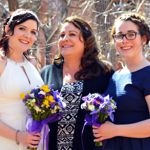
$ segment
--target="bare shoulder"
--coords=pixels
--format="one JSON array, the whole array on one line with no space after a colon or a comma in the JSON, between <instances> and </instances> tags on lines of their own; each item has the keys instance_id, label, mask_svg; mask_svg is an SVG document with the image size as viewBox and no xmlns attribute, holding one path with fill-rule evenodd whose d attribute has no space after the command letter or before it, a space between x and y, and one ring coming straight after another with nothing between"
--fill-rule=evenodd
<instances>
[{"instance_id":1,"label":"bare shoulder","mask_svg":"<svg viewBox=\"0 0 150 150\"><path fill-rule=\"evenodd\" d=\"M7 61L6 57L4 57L4 56L0 54L0 75L1 75L5 68Z\"/></svg>"}]
</instances>

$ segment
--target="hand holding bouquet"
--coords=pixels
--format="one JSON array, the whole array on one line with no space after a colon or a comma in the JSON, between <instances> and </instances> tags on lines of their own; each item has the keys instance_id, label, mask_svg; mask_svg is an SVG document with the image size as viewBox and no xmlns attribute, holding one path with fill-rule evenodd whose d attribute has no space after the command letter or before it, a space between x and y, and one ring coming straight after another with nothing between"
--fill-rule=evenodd
<instances>
[{"instance_id":1,"label":"hand holding bouquet","mask_svg":"<svg viewBox=\"0 0 150 150\"><path fill-rule=\"evenodd\" d=\"M42 129L44 125L48 124L46 123L51 123L56 121L60 119L61 117L61 113L60 111L65 108L66 104L62 102L62 98L59 92L58 91L54 91L52 88L47 85L43 85L43 86L33 89L26 94L22 93L21 96L21 97L23 100L29 111L30 116L27 121L26 127L28 132L41 132Z\"/></svg>"},{"instance_id":2,"label":"hand holding bouquet","mask_svg":"<svg viewBox=\"0 0 150 150\"><path fill-rule=\"evenodd\" d=\"M81 99L83 99L84 103L81 104L81 109L84 109L90 112L91 113L87 114L85 119L86 125L91 125L98 126L98 127L103 123L104 123L109 116L112 121L113 121L114 118L113 113L117 107L116 108L116 104L114 100L110 97L109 96L109 95L103 97L103 96L97 93L93 93L95 94L89 94ZM97 146L101 146L102 144L101 142L97 142L96 145Z\"/></svg>"}]
</instances>

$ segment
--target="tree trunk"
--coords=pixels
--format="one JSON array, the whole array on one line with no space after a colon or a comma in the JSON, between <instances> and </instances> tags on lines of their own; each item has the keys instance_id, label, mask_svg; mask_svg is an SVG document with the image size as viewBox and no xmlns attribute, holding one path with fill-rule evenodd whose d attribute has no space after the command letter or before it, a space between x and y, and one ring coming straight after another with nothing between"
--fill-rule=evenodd
<instances>
[{"instance_id":1,"label":"tree trunk","mask_svg":"<svg viewBox=\"0 0 150 150\"><path fill-rule=\"evenodd\" d=\"M41 65L42 68L46 63L46 58L45 60L46 56L46 39L45 34L43 29L41 27L39 34L39 41L40 41L38 45L39 47L37 54L38 53L37 57L38 55L38 59ZM46 24L48 20L48 2L50 1L46 0L41 0L40 5L40 7L38 13L39 18L42 23L42 24Z\"/></svg>"},{"instance_id":2,"label":"tree trunk","mask_svg":"<svg viewBox=\"0 0 150 150\"><path fill-rule=\"evenodd\" d=\"M9 10L10 11L14 11L19 7L18 2L17 0L8 0Z\"/></svg>"}]
</instances>

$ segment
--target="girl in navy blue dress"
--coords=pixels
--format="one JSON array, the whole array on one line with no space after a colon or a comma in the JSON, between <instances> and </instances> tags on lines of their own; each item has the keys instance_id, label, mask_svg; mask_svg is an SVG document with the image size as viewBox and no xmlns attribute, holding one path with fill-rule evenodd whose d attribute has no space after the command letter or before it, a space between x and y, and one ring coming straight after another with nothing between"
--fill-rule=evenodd
<instances>
[{"instance_id":1,"label":"girl in navy blue dress","mask_svg":"<svg viewBox=\"0 0 150 150\"><path fill-rule=\"evenodd\" d=\"M106 93L110 94L114 99L117 103L117 109L114 115L114 123L108 121L106 122L98 128L93 126L93 133L95 138L94 142L103 141L103 150L150 150L150 76L150 64L144 56L143 53L144 46L149 43L150 37L150 30L143 17L137 14L129 13L128 14L124 14L117 18L112 29L112 35L116 49L120 54L124 60L126 66L115 72L111 79L109 87Z\"/></svg>"}]
</instances>

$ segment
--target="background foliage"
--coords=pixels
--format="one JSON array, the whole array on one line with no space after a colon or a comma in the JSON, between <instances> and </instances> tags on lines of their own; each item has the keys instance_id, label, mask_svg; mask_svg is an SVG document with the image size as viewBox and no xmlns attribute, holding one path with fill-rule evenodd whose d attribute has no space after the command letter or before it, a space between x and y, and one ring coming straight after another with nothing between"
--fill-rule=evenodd
<instances>
[{"instance_id":1,"label":"background foliage","mask_svg":"<svg viewBox=\"0 0 150 150\"><path fill-rule=\"evenodd\" d=\"M113 46L111 43L110 34L110 30L114 20L117 16L124 12L129 11L138 12L145 16L150 25L150 14L149 10L150 2L149 0L0 0L0 30L2 30L2 24L4 19L13 11L18 8L25 8L30 9L37 13L42 23L40 30L39 37L38 41L35 46L32 50L32 54L37 57L38 61L40 65L40 68L47 64L52 62L55 54L57 51L57 43L59 27L64 18L71 15L78 15L82 17L89 22L92 26L94 30L97 41L102 53L107 59L114 63L116 59L116 54ZM147 57L149 54L149 47L147 47L145 52Z\"/></svg>"}]
</instances>

